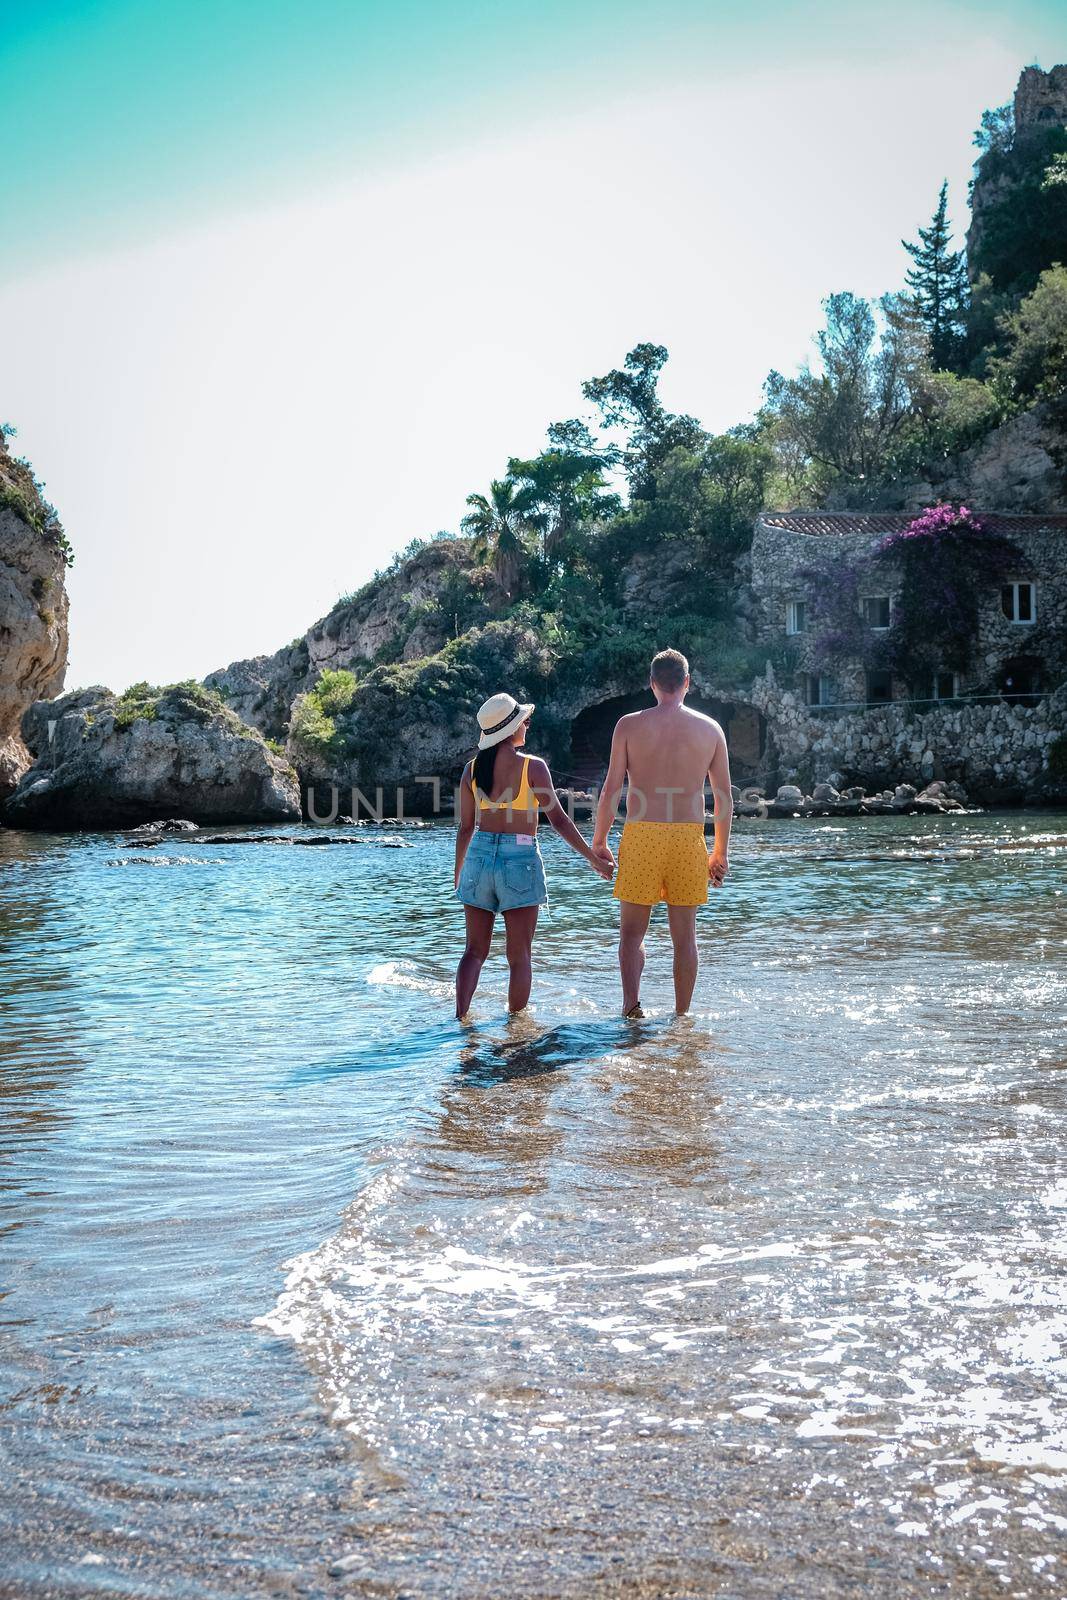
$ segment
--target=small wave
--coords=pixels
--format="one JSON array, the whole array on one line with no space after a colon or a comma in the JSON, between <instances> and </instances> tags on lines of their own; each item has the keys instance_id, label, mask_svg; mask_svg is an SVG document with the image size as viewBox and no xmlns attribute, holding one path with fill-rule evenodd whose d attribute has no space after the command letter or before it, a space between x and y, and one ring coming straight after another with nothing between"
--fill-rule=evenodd
<instances>
[{"instance_id":1,"label":"small wave","mask_svg":"<svg viewBox=\"0 0 1067 1600\"><path fill-rule=\"evenodd\" d=\"M440 997L451 997L453 991L451 982L431 977L422 972L413 961L403 959L393 959L375 965L367 975L366 981L369 985L388 986L418 991Z\"/></svg>"},{"instance_id":2,"label":"small wave","mask_svg":"<svg viewBox=\"0 0 1067 1600\"><path fill-rule=\"evenodd\" d=\"M108 859L105 863L106 866L119 868L134 865L143 865L153 867L164 867L194 865L225 865L223 858L205 858L185 856L126 856Z\"/></svg>"}]
</instances>

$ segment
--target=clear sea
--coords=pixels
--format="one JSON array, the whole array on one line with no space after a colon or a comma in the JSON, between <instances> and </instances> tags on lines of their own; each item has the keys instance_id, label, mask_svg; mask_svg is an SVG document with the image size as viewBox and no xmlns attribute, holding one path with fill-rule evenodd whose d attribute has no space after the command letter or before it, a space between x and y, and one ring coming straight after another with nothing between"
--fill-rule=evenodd
<instances>
[{"instance_id":1,"label":"clear sea","mask_svg":"<svg viewBox=\"0 0 1067 1600\"><path fill-rule=\"evenodd\" d=\"M24 1597L589 1597L1063 1596L1067 1591L1067 1147L1067 814L1035 813L736 823L729 882L701 917L702 969L693 1017L674 1019L663 912L650 932L643 1024L618 1020L611 892L553 837L543 839L552 903L539 928L532 1010L506 1021L503 951L495 948L467 1027L450 1015L463 918L451 895L451 829L361 830L358 844L312 847L213 844L209 834L141 850L118 835L0 834L0 1595Z\"/></svg>"}]
</instances>

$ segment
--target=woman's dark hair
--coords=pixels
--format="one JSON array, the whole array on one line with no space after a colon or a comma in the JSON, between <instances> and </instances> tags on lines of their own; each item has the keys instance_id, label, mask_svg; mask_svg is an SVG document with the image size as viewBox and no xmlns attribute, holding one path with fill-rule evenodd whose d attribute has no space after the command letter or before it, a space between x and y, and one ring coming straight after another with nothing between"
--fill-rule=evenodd
<instances>
[{"instance_id":1,"label":"woman's dark hair","mask_svg":"<svg viewBox=\"0 0 1067 1600\"><path fill-rule=\"evenodd\" d=\"M475 785L487 798L490 796L493 784L496 757L504 741L501 742L477 753L474 759L472 771Z\"/></svg>"}]
</instances>

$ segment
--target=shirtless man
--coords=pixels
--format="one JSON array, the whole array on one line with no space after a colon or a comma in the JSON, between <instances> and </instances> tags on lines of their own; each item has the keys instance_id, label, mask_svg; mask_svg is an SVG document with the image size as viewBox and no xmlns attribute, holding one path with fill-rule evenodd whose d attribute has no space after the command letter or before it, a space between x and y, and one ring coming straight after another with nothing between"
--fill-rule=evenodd
<instances>
[{"instance_id":1,"label":"shirtless man","mask_svg":"<svg viewBox=\"0 0 1067 1600\"><path fill-rule=\"evenodd\" d=\"M640 1017L639 988L645 961L644 939L653 905L665 900L674 952L673 972L677 1013L688 1012L697 976L696 910L706 902L708 885L721 886L728 870L728 845L733 811L727 748L722 728L713 720L683 705L690 683L688 662L682 654L669 648L658 653L651 662L650 685L657 705L621 718L614 729L609 768L599 802L592 849L602 860L614 860L607 842L625 780L629 780L626 815L619 851L619 869L613 894L621 901L619 956L625 1017ZM714 849L705 850L705 778L710 778L714 801Z\"/></svg>"}]
</instances>

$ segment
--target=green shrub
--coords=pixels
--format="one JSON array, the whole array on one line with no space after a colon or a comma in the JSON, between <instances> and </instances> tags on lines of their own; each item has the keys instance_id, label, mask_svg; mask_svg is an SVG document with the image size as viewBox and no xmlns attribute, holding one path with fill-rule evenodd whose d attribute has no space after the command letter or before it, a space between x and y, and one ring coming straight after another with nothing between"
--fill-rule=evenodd
<instances>
[{"instance_id":1,"label":"green shrub","mask_svg":"<svg viewBox=\"0 0 1067 1600\"><path fill-rule=\"evenodd\" d=\"M0 480L0 510L6 509L11 511L36 533L52 542L60 551L68 568L73 564L73 549L64 531L55 508L37 494L29 468L23 463L16 463L18 467L25 469L29 481L26 491Z\"/></svg>"},{"instance_id":2,"label":"green shrub","mask_svg":"<svg viewBox=\"0 0 1067 1600\"><path fill-rule=\"evenodd\" d=\"M322 671L312 692L326 716L334 716L349 710L355 695L358 681L352 671L345 669Z\"/></svg>"},{"instance_id":3,"label":"green shrub","mask_svg":"<svg viewBox=\"0 0 1067 1600\"><path fill-rule=\"evenodd\" d=\"M128 730L135 722L157 720L161 709L173 709L179 716L203 725L220 718L234 735L259 741L260 735L241 721L226 705L218 691L206 687L193 678L164 686L154 686L144 681L132 685L117 697L113 724L118 731Z\"/></svg>"},{"instance_id":4,"label":"green shrub","mask_svg":"<svg viewBox=\"0 0 1067 1600\"><path fill-rule=\"evenodd\" d=\"M114 726L117 731L127 731L137 720L155 720L158 714L158 702L162 691L143 681L129 687L118 697L114 719Z\"/></svg>"},{"instance_id":5,"label":"green shrub","mask_svg":"<svg viewBox=\"0 0 1067 1600\"><path fill-rule=\"evenodd\" d=\"M324 713L320 700L311 692L297 699L294 704L290 724L290 734L294 741L323 756L335 754L337 742L337 730L335 721Z\"/></svg>"},{"instance_id":6,"label":"green shrub","mask_svg":"<svg viewBox=\"0 0 1067 1600\"><path fill-rule=\"evenodd\" d=\"M1048 751L1047 762L1050 776L1058 782L1067 782L1067 735L1061 735L1050 744Z\"/></svg>"}]
</instances>

